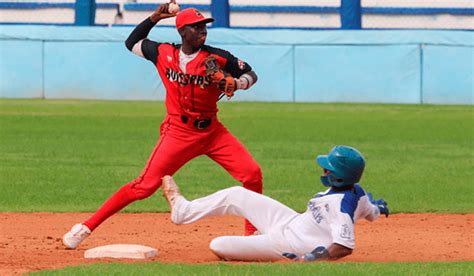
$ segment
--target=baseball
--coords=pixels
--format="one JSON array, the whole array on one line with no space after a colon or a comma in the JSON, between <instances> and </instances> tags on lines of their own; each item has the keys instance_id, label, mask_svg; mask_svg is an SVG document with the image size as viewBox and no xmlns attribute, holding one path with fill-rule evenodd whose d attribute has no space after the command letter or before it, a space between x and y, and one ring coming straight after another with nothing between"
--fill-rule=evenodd
<instances>
[{"instance_id":1,"label":"baseball","mask_svg":"<svg viewBox=\"0 0 474 276\"><path fill-rule=\"evenodd\" d=\"M173 14L175 14L179 12L180 8L178 4L174 3L169 3L168 9L168 13Z\"/></svg>"}]
</instances>

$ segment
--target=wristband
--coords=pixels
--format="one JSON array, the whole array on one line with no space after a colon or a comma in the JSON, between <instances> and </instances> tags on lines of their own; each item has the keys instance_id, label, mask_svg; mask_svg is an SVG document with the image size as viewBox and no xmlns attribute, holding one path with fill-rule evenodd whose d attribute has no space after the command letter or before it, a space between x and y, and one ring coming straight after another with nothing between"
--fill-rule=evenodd
<instances>
[{"instance_id":1,"label":"wristband","mask_svg":"<svg viewBox=\"0 0 474 276\"><path fill-rule=\"evenodd\" d=\"M246 90L250 88L254 83L254 81L252 77L248 74L243 74L240 78L236 78L235 80L237 89L242 90Z\"/></svg>"}]
</instances>

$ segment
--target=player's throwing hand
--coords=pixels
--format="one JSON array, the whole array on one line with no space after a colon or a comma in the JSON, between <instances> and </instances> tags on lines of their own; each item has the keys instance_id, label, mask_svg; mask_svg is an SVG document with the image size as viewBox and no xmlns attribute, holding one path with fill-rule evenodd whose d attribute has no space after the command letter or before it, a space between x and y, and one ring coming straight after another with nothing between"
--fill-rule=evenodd
<instances>
[{"instance_id":1,"label":"player's throwing hand","mask_svg":"<svg viewBox=\"0 0 474 276\"><path fill-rule=\"evenodd\" d=\"M177 15L177 12L169 12L174 10L176 8L172 7L170 9L170 5L177 5L175 1L176 0L172 0L168 3L160 4L156 9L152 15L150 17L151 21L156 23L157 22L163 19L174 17ZM179 5L178 7L178 12L179 10Z\"/></svg>"}]
</instances>

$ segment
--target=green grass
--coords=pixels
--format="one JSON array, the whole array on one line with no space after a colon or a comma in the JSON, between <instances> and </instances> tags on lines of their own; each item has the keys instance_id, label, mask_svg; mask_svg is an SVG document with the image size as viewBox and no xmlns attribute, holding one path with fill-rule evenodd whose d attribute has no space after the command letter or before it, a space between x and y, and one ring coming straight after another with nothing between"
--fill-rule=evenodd
<instances>
[{"instance_id":1,"label":"green grass","mask_svg":"<svg viewBox=\"0 0 474 276\"><path fill-rule=\"evenodd\" d=\"M392 212L436 212L473 213L473 142L474 126L472 106L371 105L364 104L221 103L220 119L246 146L264 170L265 193L302 212L309 198L317 192L324 189L319 182L320 170L313 161L317 154L325 153L336 144L352 145L363 152L367 160L367 166L362 185L377 197L383 197L389 202ZM0 104L0 211L54 211L58 212L93 211L118 188L139 174L158 138L159 126L165 114L163 102L69 101L35 100L2 100ZM222 263L201 265L167 264L154 262L133 264L113 263L73 267L55 271L43 271L37 274L59 275L274 275L356 275L469 275L474 269L473 262L448 263L344 263L278 264L226 264ZM185 165L175 177L188 198L203 196L225 187L238 184L221 168L205 157L200 157ZM153 198L135 203L126 208L128 212L167 211L165 202L158 193Z\"/></svg>"},{"instance_id":2,"label":"green grass","mask_svg":"<svg viewBox=\"0 0 474 276\"><path fill-rule=\"evenodd\" d=\"M252 275L352 275L444 275L470 275L474 268L474 262L462 262L460 263L297 263L291 264L287 263L265 264L239 264L235 265L222 263L209 265L164 264L160 263L126 264L122 263L110 264L96 264L87 266L71 267L62 270L52 271L43 271L33 275Z\"/></svg>"},{"instance_id":3,"label":"green grass","mask_svg":"<svg viewBox=\"0 0 474 276\"><path fill-rule=\"evenodd\" d=\"M220 118L239 140L243 142L261 166L264 174L265 193L299 211L304 211L308 198L324 189L319 182L320 170L314 162L315 155L327 152L332 146L339 144L352 145L363 152L367 160L367 166L362 185L377 197L384 197L389 203L392 212L437 212L472 213L474 209L472 202L474 173L473 160L474 123L472 106L441 106L345 104L231 103L220 103ZM54 211L58 212L93 211L117 189L140 173L159 136L159 126L165 115L164 104L160 102L45 100L3 100L0 105L0 211ZM199 157L186 165L175 175L184 195L192 199L238 183L219 166L206 157ZM166 211L167 207L159 192L153 198L137 202L126 208L127 212Z\"/></svg>"}]
</instances>

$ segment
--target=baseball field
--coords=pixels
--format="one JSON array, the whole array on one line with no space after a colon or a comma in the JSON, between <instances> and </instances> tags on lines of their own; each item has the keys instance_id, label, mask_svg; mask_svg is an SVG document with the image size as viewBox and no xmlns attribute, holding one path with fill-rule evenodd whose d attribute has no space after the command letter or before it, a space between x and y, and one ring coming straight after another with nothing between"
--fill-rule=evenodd
<instances>
[{"instance_id":1,"label":"baseball field","mask_svg":"<svg viewBox=\"0 0 474 276\"><path fill-rule=\"evenodd\" d=\"M209 218L192 225L176 226L169 221L169 210L160 190L151 197L133 204L103 224L76 250L64 250L60 238L74 224L88 217L115 191L140 173L159 136L159 126L165 115L164 104L160 102L119 101L37 100L0 100L0 275L31 272L66 275L114 274L133 275L151 274L230 275L254 274L303 275L318 274L337 275L407 274L414 275L470 275L474 269L474 205L472 201L474 193L474 108L470 106L343 104L221 102L220 120L244 144L261 166L264 174L264 193L299 211L304 211L308 200L317 192L325 189L319 182L320 170L314 162L316 155L325 153L335 145L342 144L357 147L365 156L368 164L361 185L377 198L382 197L388 202L392 214L373 223L365 222L356 225L356 248L353 255L335 263L227 263L219 261L207 247L210 240L218 235L238 235L243 233L243 219L233 217ZM183 194L191 199L207 195L223 188L239 184L220 167L205 157L199 157L183 167L175 176ZM136 243L155 247L161 252L158 256L145 261L91 260L83 259L84 249L111 243Z\"/></svg>"}]
</instances>

